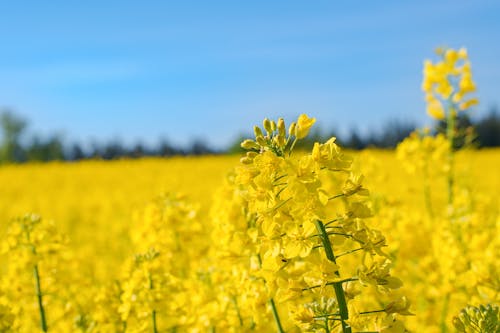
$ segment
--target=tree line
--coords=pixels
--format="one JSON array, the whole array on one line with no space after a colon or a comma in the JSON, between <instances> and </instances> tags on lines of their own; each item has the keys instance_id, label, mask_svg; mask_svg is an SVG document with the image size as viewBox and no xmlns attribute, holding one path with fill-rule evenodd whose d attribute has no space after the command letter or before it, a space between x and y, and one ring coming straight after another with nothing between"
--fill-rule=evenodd
<instances>
[{"instance_id":1,"label":"tree line","mask_svg":"<svg viewBox=\"0 0 500 333\"><path fill-rule=\"evenodd\" d=\"M239 145L240 139L236 140L226 149L215 149L199 139L188 146L180 147L172 144L165 140L161 140L155 145L147 145L140 143L129 146L117 140L101 143L93 143L86 147L77 142L70 143L65 141L62 136L53 134L46 137L28 133L28 121L10 110L0 111L0 163L21 163L31 161L38 161L43 162L55 160L74 161L93 158L109 160L121 158L136 158L148 156L164 157L182 155L195 155L233 153L241 152ZM336 135L336 131L316 129L306 139L299 141L303 148L310 147L317 141L323 141L335 135L342 146L352 149L363 149L368 147L393 148L413 131L416 127L415 123L393 120L388 122L378 131L362 134L354 128L345 136ZM478 119L473 119L465 114L460 115L457 128L460 133L464 133L463 137L473 138L472 144L478 147L500 147L500 116L496 108L492 108L486 115ZM439 132L446 128L446 123L442 121L435 124L433 131ZM465 144L465 140L457 140L456 145Z\"/></svg>"},{"instance_id":2,"label":"tree line","mask_svg":"<svg viewBox=\"0 0 500 333\"><path fill-rule=\"evenodd\" d=\"M0 113L0 163L21 163L31 161L47 162L56 160L67 161L76 161L84 159L102 159L109 160L123 158L138 158L148 156L167 156L217 154L224 152L211 147L201 140L196 140L191 144L185 147L174 145L162 138L156 145L149 145L138 142L132 145L126 145L117 139L101 143L95 142L85 145L78 142L68 142L60 135L54 134L43 137L29 132L28 121L12 111L3 109Z\"/></svg>"}]
</instances>

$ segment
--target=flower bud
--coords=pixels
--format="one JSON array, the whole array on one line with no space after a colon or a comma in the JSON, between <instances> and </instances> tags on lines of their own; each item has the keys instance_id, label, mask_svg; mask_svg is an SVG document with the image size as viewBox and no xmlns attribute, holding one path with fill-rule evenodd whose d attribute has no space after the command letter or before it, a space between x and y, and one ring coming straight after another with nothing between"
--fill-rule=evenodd
<instances>
[{"instance_id":1,"label":"flower bud","mask_svg":"<svg viewBox=\"0 0 500 333\"><path fill-rule=\"evenodd\" d=\"M279 135L273 138L274 143L279 147L284 147L284 146L286 142L285 137L280 135Z\"/></svg>"},{"instance_id":2,"label":"flower bud","mask_svg":"<svg viewBox=\"0 0 500 333\"><path fill-rule=\"evenodd\" d=\"M415 315L409 311L410 303L406 297L402 295L399 299L392 302L387 305L384 310L387 314L396 313L403 315Z\"/></svg>"},{"instance_id":3,"label":"flower bud","mask_svg":"<svg viewBox=\"0 0 500 333\"><path fill-rule=\"evenodd\" d=\"M240 163L245 164L251 164L253 160L249 158L246 156L240 158Z\"/></svg>"},{"instance_id":4,"label":"flower bud","mask_svg":"<svg viewBox=\"0 0 500 333\"><path fill-rule=\"evenodd\" d=\"M240 144L243 149L248 149L246 150L253 149L258 149L260 148L258 144L254 141L249 139L246 139Z\"/></svg>"},{"instance_id":5,"label":"flower bud","mask_svg":"<svg viewBox=\"0 0 500 333\"><path fill-rule=\"evenodd\" d=\"M446 49L447 48L442 47L438 47L435 49L435 53L438 55L443 55L445 53Z\"/></svg>"},{"instance_id":6,"label":"flower bud","mask_svg":"<svg viewBox=\"0 0 500 333\"><path fill-rule=\"evenodd\" d=\"M259 154L253 151L250 151L246 153L246 155L241 158L240 157L240 162L244 164L251 164L256 156Z\"/></svg>"},{"instance_id":7,"label":"flower bud","mask_svg":"<svg viewBox=\"0 0 500 333\"><path fill-rule=\"evenodd\" d=\"M254 126L254 133L256 138L260 137L258 136L263 136L262 129L261 131L260 127L256 126Z\"/></svg>"},{"instance_id":8,"label":"flower bud","mask_svg":"<svg viewBox=\"0 0 500 333\"><path fill-rule=\"evenodd\" d=\"M259 154L253 151L250 151L246 153L246 157L250 158L251 159L255 158L255 157Z\"/></svg>"},{"instance_id":9,"label":"flower bud","mask_svg":"<svg viewBox=\"0 0 500 333\"><path fill-rule=\"evenodd\" d=\"M263 126L265 130L269 133L272 133L273 132L271 122L268 118L265 118L263 121Z\"/></svg>"},{"instance_id":10,"label":"flower bud","mask_svg":"<svg viewBox=\"0 0 500 333\"><path fill-rule=\"evenodd\" d=\"M286 135L286 130L285 123L283 118L279 118L278 121L277 125L278 133L281 136L285 137Z\"/></svg>"},{"instance_id":11,"label":"flower bud","mask_svg":"<svg viewBox=\"0 0 500 333\"><path fill-rule=\"evenodd\" d=\"M461 320L457 317L454 317L452 322L456 330L461 333L464 332L466 332L465 326Z\"/></svg>"},{"instance_id":12,"label":"flower bud","mask_svg":"<svg viewBox=\"0 0 500 333\"><path fill-rule=\"evenodd\" d=\"M264 137L262 136L260 136L256 138L257 144L261 146L267 146L267 143Z\"/></svg>"},{"instance_id":13,"label":"flower bud","mask_svg":"<svg viewBox=\"0 0 500 333\"><path fill-rule=\"evenodd\" d=\"M271 132L272 132L276 131L277 127L275 121L271 121Z\"/></svg>"},{"instance_id":14,"label":"flower bud","mask_svg":"<svg viewBox=\"0 0 500 333\"><path fill-rule=\"evenodd\" d=\"M289 127L288 131L289 135L290 136L294 136L295 134L296 124L294 121Z\"/></svg>"},{"instance_id":15,"label":"flower bud","mask_svg":"<svg viewBox=\"0 0 500 333\"><path fill-rule=\"evenodd\" d=\"M320 144L317 142L315 142L313 146L312 152L311 154L312 160L316 162L320 162L321 160L321 153Z\"/></svg>"},{"instance_id":16,"label":"flower bud","mask_svg":"<svg viewBox=\"0 0 500 333\"><path fill-rule=\"evenodd\" d=\"M459 55L457 51L452 49L449 49L444 53L445 61L453 65L459 59Z\"/></svg>"},{"instance_id":17,"label":"flower bud","mask_svg":"<svg viewBox=\"0 0 500 333\"><path fill-rule=\"evenodd\" d=\"M463 59L461 60L467 59L468 55L467 54L467 49L463 47L458 50L458 55L459 59Z\"/></svg>"}]
</instances>

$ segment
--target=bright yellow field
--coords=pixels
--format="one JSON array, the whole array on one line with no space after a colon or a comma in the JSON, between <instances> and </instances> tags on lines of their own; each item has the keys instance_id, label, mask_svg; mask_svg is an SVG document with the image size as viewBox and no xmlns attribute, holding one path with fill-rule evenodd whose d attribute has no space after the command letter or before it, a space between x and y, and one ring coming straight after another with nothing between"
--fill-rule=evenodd
<instances>
[{"instance_id":1,"label":"bright yellow field","mask_svg":"<svg viewBox=\"0 0 500 333\"><path fill-rule=\"evenodd\" d=\"M150 201L165 192L171 192L185 195L206 213L209 208L214 189L220 186L228 170L238 163L239 156L219 156L215 157L128 160L114 161L88 161L76 163L58 163L5 166L0 168L0 218L4 223L15 217L30 213L35 213L56 222L62 233L69 235L70 247L88 255L88 258L103 258L99 260L86 260L81 268L100 279L105 279L118 268L124 259L134 253L130 247L129 234L133 217L133 212L143 207Z\"/></svg>"},{"instance_id":2,"label":"bright yellow field","mask_svg":"<svg viewBox=\"0 0 500 333\"><path fill-rule=\"evenodd\" d=\"M255 246L255 238L277 237L263 219L262 230L246 226L248 210L264 216L270 211L263 211L258 194L246 203L231 189L235 180L245 186L245 172L238 156L204 157L38 164L0 167L0 211L3 257L0 297L0 332L11 326L14 332L35 332L40 330L40 316L33 279L33 263L38 265L49 332L275 332L276 328L268 299L275 299L284 332L303 330L325 331L321 320L308 318L308 312L298 313L295 303L307 303L311 298L289 294L293 286L284 287L282 283L298 283L295 276L312 253L306 240L314 236L303 229L287 232L294 240L281 241L281 260L296 260L294 268L276 268L262 255L259 272L252 273L255 264L253 253L264 253L268 245ZM367 151L347 153L354 157L352 170L365 176L362 186L369 189L369 196L352 193L361 206L353 206L352 202L343 202L362 223L379 230L386 238L382 249L392 266L392 274L404 283L402 287L391 281L372 286L368 278L351 293L362 293L349 303L350 315L360 322L369 317L370 324L352 322L352 326L385 332L404 332L403 326L388 324L387 319L400 321L413 332L436 332L453 331L452 320L464 306L498 302L500 282L499 200L497 194L500 187L500 150L461 151L455 158L455 198L453 207L446 204L446 180L440 170L432 170L426 179L417 171L408 174L408 166L420 161L397 159L395 151ZM40 238L32 241L40 246L35 260L18 248L22 241L14 240L22 231L5 234L10 220L30 212L42 216ZM337 260L342 277L369 275L360 266L370 264L355 252ZM342 186L338 179L323 177L320 189L334 195ZM331 202L325 206L329 212L313 215L334 218L342 205ZM309 287L327 276L331 280L330 273L323 272L323 277L306 275L300 282ZM280 214L298 214L307 220L309 208L291 209ZM287 192L294 186L291 177L284 194L298 201L301 193ZM266 280L265 287L248 284L254 274ZM390 301L385 292L400 300L394 312L387 308ZM345 242L332 236L333 249L337 255ZM432 217L426 205L425 182L429 185ZM235 167L239 167L235 179L226 175ZM332 320L332 332L340 331L340 324ZM248 262L240 258L250 258L250 274L244 270ZM369 208L372 213L366 214L356 209ZM247 240L237 231L243 226ZM291 205L286 199L279 209ZM354 314L374 310L374 314ZM311 327L310 320L321 323ZM332 297L330 292L320 297ZM257 187L266 185L256 181ZM278 278L269 275L272 270Z\"/></svg>"}]
</instances>

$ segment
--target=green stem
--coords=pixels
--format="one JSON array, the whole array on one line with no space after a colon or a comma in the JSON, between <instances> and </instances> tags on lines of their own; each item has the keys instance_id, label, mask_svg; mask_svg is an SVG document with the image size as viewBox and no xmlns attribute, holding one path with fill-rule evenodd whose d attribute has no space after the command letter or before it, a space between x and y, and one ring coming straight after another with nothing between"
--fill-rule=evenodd
<instances>
[{"instance_id":1,"label":"green stem","mask_svg":"<svg viewBox=\"0 0 500 333\"><path fill-rule=\"evenodd\" d=\"M448 331L447 327L446 320L448 309L449 302L450 298L450 294L448 293L447 293L444 299L443 304L441 315L441 324L440 322L441 333L445 333Z\"/></svg>"},{"instance_id":2,"label":"green stem","mask_svg":"<svg viewBox=\"0 0 500 333\"><path fill-rule=\"evenodd\" d=\"M446 135L450 145L448 153L448 170L447 181L448 203L449 206L453 204L454 197L453 194L454 176L454 159L455 125L456 112L451 102L449 102L447 120L447 124ZM446 319L448 310L448 306L450 294L448 293L445 297L441 314L441 332L446 333L447 331Z\"/></svg>"},{"instance_id":3,"label":"green stem","mask_svg":"<svg viewBox=\"0 0 500 333\"><path fill-rule=\"evenodd\" d=\"M280 208L284 205L293 198L291 198L291 197L283 201L274 207L269 209L268 212L272 212Z\"/></svg>"},{"instance_id":4,"label":"green stem","mask_svg":"<svg viewBox=\"0 0 500 333\"><path fill-rule=\"evenodd\" d=\"M344 252L337 255L336 258L338 258L349 254L354 253L358 251L364 250L364 248L362 247L360 248L358 248ZM375 244L373 245L377 245L381 243L379 242Z\"/></svg>"},{"instance_id":5,"label":"green stem","mask_svg":"<svg viewBox=\"0 0 500 333\"><path fill-rule=\"evenodd\" d=\"M156 311L157 310L153 309L151 314L152 326L153 333L158 333L156 315ZM155 289L154 288L153 280L151 274L148 274L149 285L149 289L151 290Z\"/></svg>"},{"instance_id":6,"label":"green stem","mask_svg":"<svg viewBox=\"0 0 500 333\"><path fill-rule=\"evenodd\" d=\"M345 219L341 217L339 218L337 218L330 221L325 224L324 223L325 227L326 227L332 224L333 223L337 222L342 221Z\"/></svg>"},{"instance_id":7,"label":"green stem","mask_svg":"<svg viewBox=\"0 0 500 333\"><path fill-rule=\"evenodd\" d=\"M153 332L156 333L158 332L157 328L156 317L156 310L152 310L152 318Z\"/></svg>"},{"instance_id":8,"label":"green stem","mask_svg":"<svg viewBox=\"0 0 500 333\"><path fill-rule=\"evenodd\" d=\"M326 283L323 285L316 285L306 288L301 289L304 291L309 290L310 290L323 287L327 285L334 285L334 283L343 283L356 281L360 280L357 278L346 278L348 279L339 280L341 281L331 282Z\"/></svg>"},{"instance_id":9,"label":"green stem","mask_svg":"<svg viewBox=\"0 0 500 333\"><path fill-rule=\"evenodd\" d=\"M333 318L337 317L340 315L337 313L333 313L335 314L328 314L315 316L312 318L316 319Z\"/></svg>"},{"instance_id":10,"label":"green stem","mask_svg":"<svg viewBox=\"0 0 500 333\"><path fill-rule=\"evenodd\" d=\"M328 200L332 200L337 198L345 196L345 195L344 193L340 193L340 194L335 195L329 198L328 199Z\"/></svg>"},{"instance_id":11,"label":"green stem","mask_svg":"<svg viewBox=\"0 0 500 333\"><path fill-rule=\"evenodd\" d=\"M450 145L448 153L448 161L449 167L447 179L448 197L448 203L450 206L453 202L453 191L454 179L453 175L454 163L454 159L455 127L456 113L451 103L448 109L447 126L446 135Z\"/></svg>"},{"instance_id":12,"label":"green stem","mask_svg":"<svg viewBox=\"0 0 500 333\"><path fill-rule=\"evenodd\" d=\"M277 328L278 333L285 333L285 332L282 326L277 309L274 301L272 297L269 302L270 302L271 307L273 315Z\"/></svg>"},{"instance_id":13,"label":"green stem","mask_svg":"<svg viewBox=\"0 0 500 333\"><path fill-rule=\"evenodd\" d=\"M337 300L342 327L342 333L351 333L352 331L350 326L347 322L349 318L347 304L344 291L342 286L342 282L335 282L333 285ZM320 221L316 219L315 224L316 228L321 237L321 239L323 246L327 259L336 264L336 260L333 251L330 240L325 228L324 224ZM334 273L340 278L339 270Z\"/></svg>"},{"instance_id":14,"label":"green stem","mask_svg":"<svg viewBox=\"0 0 500 333\"><path fill-rule=\"evenodd\" d=\"M270 298L269 303L270 303L274 319L277 327L278 333L285 333L281 323L278 311L273 298ZM259 267L262 267L262 259L259 253L256 254L259 263Z\"/></svg>"},{"instance_id":15,"label":"green stem","mask_svg":"<svg viewBox=\"0 0 500 333\"><path fill-rule=\"evenodd\" d=\"M239 308L237 301L236 295L235 297L234 295L232 298L232 301L235 307L237 314L237 316L239 321L240 327L243 327L244 325L243 321Z\"/></svg>"},{"instance_id":16,"label":"green stem","mask_svg":"<svg viewBox=\"0 0 500 333\"><path fill-rule=\"evenodd\" d=\"M47 322L46 320L45 311L43 306L43 302L41 288L40 277L39 273L38 266L36 263L34 266L34 274L36 293L39 308L40 320L41 328L43 332L48 332Z\"/></svg>"},{"instance_id":17,"label":"green stem","mask_svg":"<svg viewBox=\"0 0 500 333\"><path fill-rule=\"evenodd\" d=\"M387 311L384 309L379 309L381 310L376 310L361 312L358 314L362 315L366 314L381 313Z\"/></svg>"},{"instance_id":18,"label":"green stem","mask_svg":"<svg viewBox=\"0 0 500 333\"><path fill-rule=\"evenodd\" d=\"M295 137L293 142L292 143L292 144L289 151L289 156L291 155L292 151L293 150L295 146L297 141L299 140L297 139L299 138Z\"/></svg>"}]
</instances>

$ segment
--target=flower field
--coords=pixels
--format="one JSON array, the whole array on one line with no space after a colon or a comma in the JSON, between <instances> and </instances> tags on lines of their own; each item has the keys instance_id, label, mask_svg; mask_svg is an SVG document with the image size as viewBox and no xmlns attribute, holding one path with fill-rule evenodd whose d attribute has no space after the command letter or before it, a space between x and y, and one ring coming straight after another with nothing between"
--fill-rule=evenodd
<instances>
[{"instance_id":1,"label":"flower field","mask_svg":"<svg viewBox=\"0 0 500 333\"><path fill-rule=\"evenodd\" d=\"M94 161L6 166L0 167L0 233L1 237L0 332L374 332L500 332L500 251L499 150L475 150L467 144L454 148L460 134L455 128L456 115L478 102L465 96L475 91L465 51L442 51L442 62L425 64L424 87L431 117L447 120L447 133L435 135L421 129L399 144L396 151L368 150L346 153L333 138L306 151L294 149L296 142L306 137L317 120L302 114L294 123L266 119L254 129L255 137L242 142L246 155L159 159L125 160L110 162Z\"/></svg>"},{"instance_id":2,"label":"flower field","mask_svg":"<svg viewBox=\"0 0 500 333\"><path fill-rule=\"evenodd\" d=\"M203 242L200 251L211 246L211 236L218 240L213 224L214 212L211 207L219 208L227 198L217 199L214 194L228 191L221 188L227 170L239 164L237 156L104 162L92 161L75 164L43 164L0 168L2 221L8 221L29 211L35 211L44 217L44 225L52 220L59 233L67 236L53 256L66 262L55 271L47 271L45 259L39 263L43 287L54 289L54 294L47 292L45 298L47 321L55 331L107 332L118 331L123 324L119 306L125 300L119 288L112 295L114 282L126 283L125 263L144 248L134 239L146 222L145 209L151 214L160 209L172 209L167 203L153 200L163 192L180 193L186 195L182 200L195 215L185 220L156 220L168 232L171 223L189 223ZM452 332L452 317L468 304L478 304L498 299L498 223L498 197L492 195L500 185L500 177L496 169L500 159L500 150L465 151L457 155L460 189L456 210L461 211L460 224L466 239L462 250L449 235L444 181L436 174L432 189L433 210L443 216L431 219L426 211L423 179L409 175L393 151L370 150L351 154L356 168L365 175L365 186L371 191L367 201L377 210L369 223L383 232L389 246L383 251L392 257L394 271L403 282L402 289L412 303L410 310L416 315L403 318L406 324L415 331L439 332L446 294L449 298L445 323ZM17 331L31 332L39 330L39 317L31 269L23 262L23 269L10 270L9 266L20 264L20 254L3 254L2 299L2 322L4 329L14 321ZM209 331L210 325L239 319L234 309L227 305L227 295L211 295L215 299L220 296L224 314L216 312L197 318L193 307L192 320L196 323L179 325L178 331ZM212 268L206 255L192 254L191 264L208 273ZM158 325L170 326L166 323L180 315L164 310L162 304L157 311ZM261 331L275 331L271 311L264 306L261 312L268 322L260 327ZM152 331L145 304L143 332ZM141 234L143 238L159 235L156 230L149 236L146 228ZM3 248L8 241L5 237L6 227L2 224ZM199 288L183 291L198 296ZM250 312L244 322L253 316L246 305L242 305ZM164 296L164 302L169 302L170 296ZM96 322L100 315L105 322ZM210 216L211 221L204 220L203 216ZM145 238L142 243L151 244Z\"/></svg>"}]
</instances>

